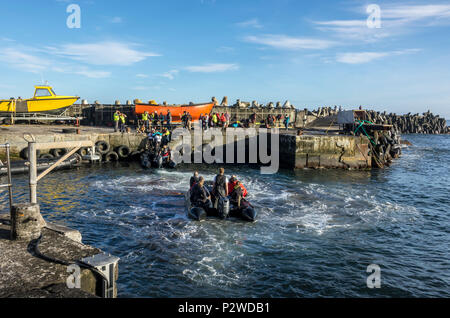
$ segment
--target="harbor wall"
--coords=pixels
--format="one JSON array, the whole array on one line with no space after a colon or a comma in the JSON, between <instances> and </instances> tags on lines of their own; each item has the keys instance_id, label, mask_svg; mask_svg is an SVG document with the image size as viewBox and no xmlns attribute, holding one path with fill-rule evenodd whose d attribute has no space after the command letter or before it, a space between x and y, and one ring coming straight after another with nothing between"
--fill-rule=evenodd
<instances>
[{"instance_id":1,"label":"harbor wall","mask_svg":"<svg viewBox=\"0 0 450 318\"><path fill-rule=\"evenodd\" d=\"M364 136L334 135L296 135L279 133L279 159L281 168L290 169L318 168L339 169L364 169L371 168L372 163L369 146L369 140ZM253 141L259 150L260 136L258 133L256 136L245 136L245 163L249 163L249 154L250 148L249 146ZM226 150L230 143L225 135L222 140L215 141L215 147L222 147L223 154L223 158L226 158ZM201 148L196 148L191 143L192 151L203 151L204 147L212 141L212 137L208 138L203 138ZM170 147L176 151L180 151L182 144L182 139L180 138L171 142ZM237 163L238 143L236 139L231 146L234 152L234 159ZM269 156L272 154L271 135L267 135L267 151ZM193 139L194 132L190 132Z\"/></svg>"},{"instance_id":2,"label":"harbor wall","mask_svg":"<svg viewBox=\"0 0 450 318\"><path fill-rule=\"evenodd\" d=\"M300 136L295 135L291 133L286 133L280 130L279 140L280 158L280 163L283 168L293 169L312 168L348 168L357 169L371 167L371 162L369 152L368 139L363 136L339 135L321 135L307 134ZM124 145L130 148L130 151L138 151L145 148L147 138L144 134L130 133L86 133L80 134L44 133L34 135L36 142L55 142L68 141L91 140L95 143L102 140L108 142L112 150L120 146ZM0 144L6 143L10 143L12 156L18 156L21 151L29 145L21 135L13 134L2 134L0 137ZM169 145L173 150L177 150L181 143L181 140L175 140ZM246 160L249 157L248 152L250 141L248 135L245 142L246 148ZM211 142L211 138L202 138L202 147ZM226 146L227 142L225 134L221 143L215 145ZM238 146L236 140L233 145L236 155ZM259 145L259 136L257 134L255 142ZM271 146L268 142L268 151L271 152ZM192 141L194 136L194 131L191 131Z\"/></svg>"},{"instance_id":3,"label":"harbor wall","mask_svg":"<svg viewBox=\"0 0 450 318\"><path fill-rule=\"evenodd\" d=\"M293 169L316 168L325 168L362 169L371 168L372 163L369 151L368 139L362 136L330 135L304 135L300 136L288 135L280 135L280 157L282 167Z\"/></svg>"}]
</instances>

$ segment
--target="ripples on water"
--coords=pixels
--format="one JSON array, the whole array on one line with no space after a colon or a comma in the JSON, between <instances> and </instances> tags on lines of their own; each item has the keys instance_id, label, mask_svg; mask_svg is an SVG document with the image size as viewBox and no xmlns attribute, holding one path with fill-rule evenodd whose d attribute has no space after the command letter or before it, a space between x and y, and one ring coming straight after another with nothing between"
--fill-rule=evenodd
<instances>
[{"instance_id":1,"label":"ripples on water","mask_svg":"<svg viewBox=\"0 0 450 318\"><path fill-rule=\"evenodd\" d=\"M81 231L85 243L93 245L120 257L119 297L287 297L450 296L449 217L450 136L404 136L415 145L404 151L404 156L389 169L377 171L302 170L294 172L284 171L272 176L260 175L257 168L226 167L227 174L237 174L249 190L250 200L259 211L258 222L251 224L235 220L223 221L212 219L198 224L185 218L184 197L192 170L185 166L173 171L142 171L138 165L110 167L104 166L57 172L47 177L38 185L40 205L47 220L62 222ZM381 265L382 288L371 290L366 287L366 267L373 263ZM15 200L26 200L28 195L25 177L15 177ZM199 166L200 173L209 180L215 175L217 167ZM7 195L3 192L1 196L4 203Z\"/></svg>"}]
</instances>

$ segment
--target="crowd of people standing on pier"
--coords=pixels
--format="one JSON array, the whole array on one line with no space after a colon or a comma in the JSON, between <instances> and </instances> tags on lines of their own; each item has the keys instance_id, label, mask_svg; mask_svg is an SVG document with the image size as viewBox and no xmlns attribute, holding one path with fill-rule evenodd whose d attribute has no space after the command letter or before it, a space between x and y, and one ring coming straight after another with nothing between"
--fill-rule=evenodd
<instances>
[{"instance_id":1,"label":"crowd of people standing on pier","mask_svg":"<svg viewBox=\"0 0 450 318\"><path fill-rule=\"evenodd\" d=\"M253 112L247 119L239 120L236 115L232 117L228 112L222 113L212 112L210 113L203 113L199 115L198 123L203 130L207 130L210 128L220 128L225 129L229 127L236 128L241 127L254 127L259 124L259 127L272 128L278 127L282 124L288 130L290 123L290 116L279 114L275 116L274 114L268 114L266 118L261 120L258 124L256 112ZM147 133L153 129L166 130L171 132L173 127L172 122L172 115L169 109L166 114L154 112L150 113L145 111L138 120L136 129L138 133ZM128 131L127 120L127 115L117 110L113 116L115 132L119 131L123 133ZM193 126L193 117L188 111L184 111L181 117L181 123L182 127L191 130Z\"/></svg>"}]
</instances>

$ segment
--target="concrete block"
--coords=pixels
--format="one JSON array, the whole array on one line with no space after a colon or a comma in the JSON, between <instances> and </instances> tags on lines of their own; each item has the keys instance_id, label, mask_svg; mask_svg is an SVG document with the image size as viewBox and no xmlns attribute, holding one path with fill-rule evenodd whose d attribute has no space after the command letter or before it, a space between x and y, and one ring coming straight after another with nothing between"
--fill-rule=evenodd
<instances>
[{"instance_id":1,"label":"concrete block","mask_svg":"<svg viewBox=\"0 0 450 318\"><path fill-rule=\"evenodd\" d=\"M11 240L30 240L38 238L41 234L41 229L47 225L45 221L40 213L40 209L38 204L29 204L25 204L13 205L11 213Z\"/></svg>"},{"instance_id":2,"label":"concrete block","mask_svg":"<svg viewBox=\"0 0 450 318\"><path fill-rule=\"evenodd\" d=\"M50 230L54 231L74 241L80 243L82 243L82 236L80 232L62 225L53 223L47 223L46 228Z\"/></svg>"}]
</instances>

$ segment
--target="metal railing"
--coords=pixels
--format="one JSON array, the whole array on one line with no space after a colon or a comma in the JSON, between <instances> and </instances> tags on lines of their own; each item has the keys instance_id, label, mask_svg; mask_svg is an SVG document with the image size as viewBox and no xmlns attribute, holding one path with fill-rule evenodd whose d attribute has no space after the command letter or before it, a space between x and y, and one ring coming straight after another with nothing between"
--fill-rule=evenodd
<instances>
[{"instance_id":1,"label":"metal railing","mask_svg":"<svg viewBox=\"0 0 450 318\"><path fill-rule=\"evenodd\" d=\"M7 177L7 184L0 184L0 188L3 188L8 187L9 193L9 198L10 212L12 209L13 204L12 187L11 167L10 156L10 145L11 144L8 143L4 144L0 144L0 149L6 149L6 157Z\"/></svg>"},{"instance_id":2,"label":"metal railing","mask_svg":"<svg viewBox=\"0 0 450 318\"><path fill-rule=\"evenodd\" d=\"M40 180L53 170L64 161L74 154L79 148L84 147L88 147L92 148L92 154L95 154L95 144L91 140L77 141L54 142L42 143L36 143L34 136L30 135L32 139L28 141L28 159L30 164L29 169L30 202L33 204L37 204L37 184L39 180ZM72 148L65 155L60 158L48 168L44 171L38 176L37 171L37 150L47 150L54 149L57 148Z\"/></svg>"}]
</instances>

